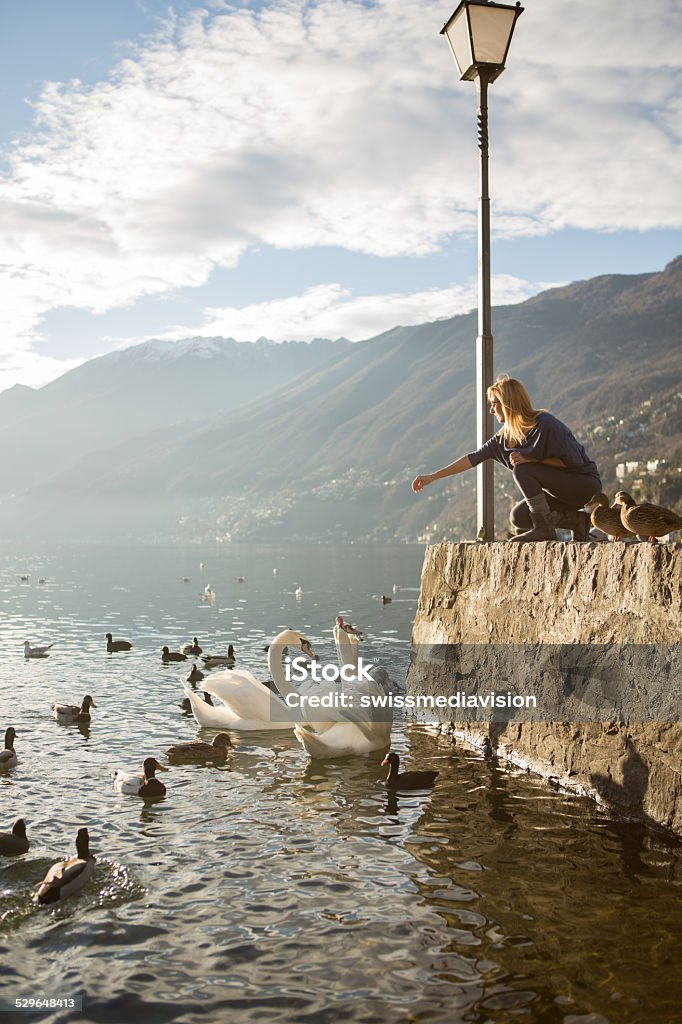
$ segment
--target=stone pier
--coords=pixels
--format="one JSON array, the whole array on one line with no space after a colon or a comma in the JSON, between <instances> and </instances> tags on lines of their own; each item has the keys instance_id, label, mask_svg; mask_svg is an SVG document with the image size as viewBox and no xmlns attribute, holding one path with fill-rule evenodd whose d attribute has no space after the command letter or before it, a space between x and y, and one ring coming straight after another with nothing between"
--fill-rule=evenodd
<instances>
[{"instance_id":1,"label":"stone pier","mask_svg":"<svg viewBox=\"0 0 682 1024\"><path fill-rule=\"evenodd\" d=\"M459 686L490 687L490 679L472 681L473 673L454 665L452 652L466 663L461 651L504 651L532 651L529 664L544 655L544 666L566 654L566 645L583 645L588 658L597 649L620 652L616 672L610 675L624 676L626 688L640 703L625 703L625 714L608 716L593 698L593 713L572 718L515 715L510 722L453 713L449 708L436 712L449 733L591 797L623 815L682 833L682 710L680 706L680 642L682 638L682 544L558 543L440 544L427 548L422 574L420 598L413 629L413 660L407 680L408 694L451 693ZM659 657L653 696L637 667L637 656L648 651ZM568 677L563 673L540 672L535 681L546 696Z\"/></svg>"}]
</instances>

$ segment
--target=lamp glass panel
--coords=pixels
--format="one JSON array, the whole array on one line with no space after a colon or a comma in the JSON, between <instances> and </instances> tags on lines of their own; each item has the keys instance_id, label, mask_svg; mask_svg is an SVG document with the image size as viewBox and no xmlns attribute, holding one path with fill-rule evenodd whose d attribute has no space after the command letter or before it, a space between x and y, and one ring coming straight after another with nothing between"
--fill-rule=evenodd
<instances>
[{"instance_id":1,"label":"lamp glass panel","mask_svg":"<svg viewBox=\"0 0 682 1024\"><path fill-rule=\"evenodd\" d=\"M461 75L464 75L473 63L466 8L463 8L446 30L448 41Z\"/></svg>"},{"instance_id":2,"label":"lamp glass panel","mask_svg":"<svg viewBox=\"0 0 682 1024\"><path fill-rule=\"evenodd\" d=\"M507 9L476 4L471 4L468 9L471 20L471 32L473 40L475 63L495 64L500 65L504 63L505 55L516 17L515 8Z\"/></svg>"}]
</instances>

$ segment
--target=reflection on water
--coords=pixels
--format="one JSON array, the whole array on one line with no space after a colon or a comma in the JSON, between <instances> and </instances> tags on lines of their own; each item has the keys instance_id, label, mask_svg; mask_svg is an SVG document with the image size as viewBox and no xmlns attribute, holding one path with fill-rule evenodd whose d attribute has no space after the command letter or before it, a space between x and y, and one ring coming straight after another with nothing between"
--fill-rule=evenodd
<instances>
[{"instance_id":1,"label":"reflection on water","mask_svg":"<svg viewBox=\"0 0 682 1024\"><path fill-rule=\"evenodd\" d=\"M325 763L309 761L289 732L244 734L224 765L172 765L166 798L149 802L112 793L111 774L196 735L194 724L177 706L189 664L163 666L159 657L163 643L175 649L196 635L206 651L234 642L239 662L265 677L264 644L285 625L308 631L322 657L333 657L331 630L338 611L365 630L367 654L404 676L421 563L418 549L354 549L344 549L76 550L22 557L7 552L0 561L0 598L4 612L0 658L0 726L16 725L19 765L0 777L1 829L24 815L32 845L27 856L0 861L0 953L2 997L83 995L85 1013L54 1012L49 1020L179 1021L387 1021L472 1022L519 1020L581 1024L679 1021L680 845L636 825L612 822L587 801L550 789L539 780L452 744L422 725L395 726L393 743L406 767L436 768L441 774L431 795L386 792L380 756ZM76 828L87 823L100 865L84 893L54 910L34 908L29 891L59 854L72 855ZM97 703L90 726L63 726L48 715L53 700L79 702L87 691ZM56 643L48 659L24 662L23 640ZM106 655L105 632L133 640L130 654ZM218 600L209 604L200 600L209 575ZM381 606L371 595L390 592L400 586L391 605Z\"/></svg>"}]
</instances>

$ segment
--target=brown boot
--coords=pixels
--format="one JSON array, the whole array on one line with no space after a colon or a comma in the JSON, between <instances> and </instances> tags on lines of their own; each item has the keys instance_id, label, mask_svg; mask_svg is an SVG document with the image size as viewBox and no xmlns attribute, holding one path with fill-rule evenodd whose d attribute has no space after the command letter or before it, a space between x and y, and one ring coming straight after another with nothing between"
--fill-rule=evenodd
<instances>
[{"instance_id":1,"label":"brown boot","mask_svg":"<svg viewBox=\"0 0 682 1024\"><path fill-rule=\"evenodd\" d=\"M556 533L552 514L545 493L541 492L540 494L526 499L533 528L528 531L510 539L509 543L515 543L531 541L557 541Z\"/></svg>"}]
</instances>

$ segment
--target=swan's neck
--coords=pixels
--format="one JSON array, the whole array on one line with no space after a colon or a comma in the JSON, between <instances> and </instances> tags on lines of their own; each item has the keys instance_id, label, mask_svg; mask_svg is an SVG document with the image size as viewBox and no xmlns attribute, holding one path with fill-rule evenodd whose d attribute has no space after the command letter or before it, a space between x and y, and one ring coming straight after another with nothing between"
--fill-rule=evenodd
<instances>
[{"instance_id":1,"label":"swan's neck","mask_svg":"<svg viewBox=\"0 0 682 1024\"><path fill-rule=\"evenodd\" d=\"M283 655L285 644L277 638L270 646L268 653L268 666L271 676L280 695L284 698L291 694L294 694L298 692L294 686L286 680L283 669L282 664Z\"/></svg>"},{"instance_id":2,"label":"swan's neck","mask_svg":"<svg viewBox=\"0 0 682 1024\"><path fill-rule=\"evenodd\" d=\"M338 662L341 668L345 665L351 665L357 674L358 668L358 659L359 645L357 639L351 636L342 629L337 624L334 628L334 636Z\"/></svg>"}]
</instances>

